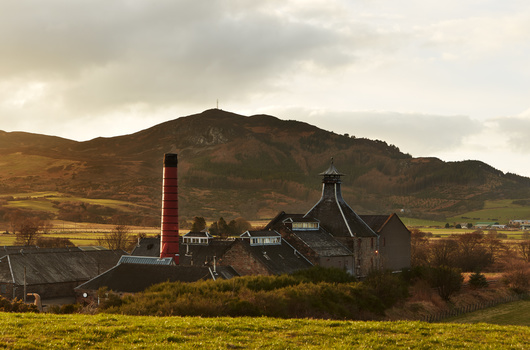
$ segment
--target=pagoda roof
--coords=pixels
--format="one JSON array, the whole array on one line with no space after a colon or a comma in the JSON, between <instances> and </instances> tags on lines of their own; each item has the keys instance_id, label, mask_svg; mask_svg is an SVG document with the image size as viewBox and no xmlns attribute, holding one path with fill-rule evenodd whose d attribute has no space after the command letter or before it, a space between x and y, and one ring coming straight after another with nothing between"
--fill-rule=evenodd
<instances>
[{"instance_id":1,"label":"pagoda roof","mask_svg":"<svg viewBox=\"0 0 530 350\"><path fill-rule=\"evenodd\" d=\"M331 160L331 163L328 169L325 171L319 174L319 175L326 176L332 175L333 176L344 176L345 174L339 172L333 163L333 157Z\"/></svg>"}]
</instances>

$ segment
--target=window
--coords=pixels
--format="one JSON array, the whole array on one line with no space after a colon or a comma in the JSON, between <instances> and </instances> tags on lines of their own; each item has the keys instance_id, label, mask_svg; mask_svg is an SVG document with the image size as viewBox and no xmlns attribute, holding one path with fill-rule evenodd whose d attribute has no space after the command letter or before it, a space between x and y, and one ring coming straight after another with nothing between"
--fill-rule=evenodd
<instances>
[{"instance_id":1,"label":"window","mask_svg":"<svg viewBox=\"0 0 530 350\"><path fill-rule=\"evenodd\" d=\"M7 286L5 284L1 284L0 287L0 293L5 294L7 293Z\"/></svg>"}]
</instances>

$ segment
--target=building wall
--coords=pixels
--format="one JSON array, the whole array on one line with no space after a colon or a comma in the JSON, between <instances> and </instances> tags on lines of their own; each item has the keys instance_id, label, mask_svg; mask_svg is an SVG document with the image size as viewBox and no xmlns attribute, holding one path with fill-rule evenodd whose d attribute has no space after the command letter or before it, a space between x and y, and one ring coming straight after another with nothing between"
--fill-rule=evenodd
<instances>
[{"instance_id":1,"label":"building wall","mask_svg":"<svg viewBox=\"0 0 530 350\"><path fill-rule=\"evenodd\" d=\"M358 276L366 276L371 270L379 268L380 264L378 250L379 250L377 237L335 237L351 250L353 251L355 275Z\"/></svg>"},{"instance_id":2,"label":"building wall","mask_svg":"<svg viewBox=\"0 0 530 350\"><path fill-rule=\"evenodd\" d=\"M74 288L87 281L70 281L72 282L52 283L48 284L28 285L26 287L26 293L37 293L42 299L46 299L68 297L72 297L75 295ZM12 287L7 289L10 289L5 297L12 299L14 295L17 299L23 300L24 294L24 285L16 285L14 293Z\"/></svg>"},{"instance_id":3,"label":"building wall","mask_svg":"<svg viewBox=\"0 0 530 350\"><path fill-rule=\"evenodd\" d=\"M271 275L268 269L258 260L253 257L250 252L245 249L242 242L237 242L227 251L219 261L219 265L224 266L232 266L236 271L236 272L242 276L249 275Z\"/></svg>"},{"instance_id":4,"label":"building wall","mask_svg":"<svg viewBox=\"0 0 530 350\"><path fill-rule=\"evenodd\" d=\"M401 270L404 268L410 268L411 262L410 231L406 228L398 217L393 216L389 222L385 225L379 233L380 235L380 252L382 268L396 271Z\"/></svg>"},{"instance_id":5,"label":"building wall","mask_svg":"<svg viewBox=\"0 0 530 350\"><path fill-rule=\"evenodd\" d=\"M333 256L331 257L320 257L317 264L323 267L330 268L332 267L347 271L349 274L354 274L354 256Z\"/></svg>"}]
</instances>

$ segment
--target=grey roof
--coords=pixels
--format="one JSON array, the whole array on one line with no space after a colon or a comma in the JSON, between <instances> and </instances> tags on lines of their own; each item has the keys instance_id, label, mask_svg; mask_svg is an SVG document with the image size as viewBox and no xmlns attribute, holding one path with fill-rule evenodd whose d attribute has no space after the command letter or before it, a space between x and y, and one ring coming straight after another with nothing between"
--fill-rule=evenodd
<instances>
[{"instance_id":1,"label":"grey roof","mask_svg":"<svg viewBox=\"0 0 530 350\"><path fill-rule=\"evenodd\" d=\"M28 254L34 252L56 252L73 251L77 251L84 250L80 247L76 247L56 248L41 248L37 246L0 246L0 257L5 255L19 253L26 253ZM104 249L107 250L109 249Z\"/></svg>"},{"instance_id":2,"label":"grey roof","mask_svg":"<svg viewBox=\"0 0 530 350\"><path fill-rule=\"evenodd\" d=\"M330 234L321 229L317 231L313 230L301 231L292 231L292 234L296 236L305 244L314 251L321 257L340 256L349 256L353 254L350 250L336 239Z\"/></svg>"},{"instance_id":3,"label":"grey roof","mask_svg":"<svg viewBox=\"0 0 530 350\"><path fill-rule=\"evenodd\" d=\"M212 279L212 272L209 267L197 266L174 266L156 265L134 264L120 264L74 289L78 290L97 290L102 287L106 287L110 290L117 292L123 292L134 293L142 291L155 284L166 282L174 282L178 281L185 282L194 282L200 280Z\"/></svg>"},{"instance_id":4,"label":"grey roof","mask_svg":"<svg viewBox=\"0 0 530 350\"><path fill-rule=\"evenodd\" d=\"M199 266L212 264L214 255L218 258L222 256L231 245L234 244L234 240L223 240L214 238L210 240L208 245L203 245L183 244L181 238L179 245L179 265L194 265ZM160 237L156 237L154 238L144 238L140 240L139 245L135 248L131 254L133 256L144 256L159 257Z\"/></svg>"},{"instance_id":5,"label":"grey roof","mask_svg":"<svg viewBox=\"0 0 530 350\"><path fill-rule=\"evenodd\" d=\"M208 232L204 231L197 232L195 231L191 231L182 236L185 237L193 237L204 238L208 238L210 239L214 237Z\"/></svg>"},{"instance_id":6,"label":"grey roof","mask_svg":"<svg viewBox=\"0 0 530 350\"><path fill-rule=\"evenodd\" d=\"M390 219L394 214L390 215L362 215L360 216L362 220L376 232L379 232Z\"/></svg>"},{"instance_id":7,"label":"grey roof","mask_svg":"<svg viewBox=\"0 0 530 350\"><path fill-rule=\"evenodd\" d=\"M118 262L118 265L124 263L138 264L159 265L175 265L174 260L172 257L163 258L161 259L158 257L133 256L128 255L123 255Z\"/></svg>"},{"instance_id":8,"label":"grey roof","mask_svg":"<svg viewBox=\"0 0 530 350\"><path fill-rule=\"evenodd\" d=\"M179 265L191 265L195 266L212 265L214 256L218 259L223 256L226 251L234 244L234 240L228 240L214 239L209 241L209 245L189 245L181 243L180 248Z\"/></svg>"},{"instance_id":9,"label":"grey roof","mask_svg":"<svg viewBox=\"0 0 530 350\"><path fill-rule=\"evenodd\" d=\"M281 245L251 246L247 240L240 240L241 244L252 254L252 256L262 263L271 273L276 275L287 274L303 269L309 268L313 265L289 244L289 243L282 239L281 241Z\"/></svg>"},{"instance_id":10,"label":"grey roof","mask_svg":"<svg viewBox=\"0 0 530 350\"><path fill-rule=\"evenodd\" d=\"M283 221L289 218L293 219L294 220L303 219L304 215L305 214L290 214L283 212L285 211L281 211L265 226L264 230L276 229L278 225L283 223Z\"/></svg>"},{"instance_id":11,"label":"grey roof","mask_svg":"<svg viewBox=\"0 0 530 350\"><path fill-rule=\"evenodd\" d=\"M21 253L14 253L6 255L0 259L0 277L2 282L14 283L22 285L24 281L24 268L26 271L26 282L28 285L35 284L42 284L57 283L77 281L86 281L115 266L121 256L127 253L121 250L112 251L110 250L100 251L84 251L76 250L70 251L64 250L62 251L46 252L36 251Z\"/></svg>"},{"instance_id":12,"label":"grey roof","mask_svg":"<svg viewBox=\"0 0 530 350\"><path fill-rule=\"evenodd\" d=\"M132 251L130 255L135 256L143 256L160 257L160 237L149 237L147 238L141 238L139 242Z\"/></svg>"},{"instance_id":13,"label":"grey roof","mask_svg":"<svg viewBox=\"0 0 530 350\"><path fill-rule=\"evenodd\" d=\"M342 176L345 174L340 173L335 167L333 163L333 157L331 160L331 163L328 169L325 171L319 174L320 175L327 175L338 176Z\"/></svg>"},{"instance_id":14,"label":"grey roof","mask_svg":"<svg viewBox=\"0 0 530 350\"><path fill-rule=\"evenodd\" d=\"M260 231L247 231L239 236L242 238L247 238L254 237L252 238L263 237L278 237L282 236L278 233L279 232L267 230L264 230Z\"/></svg>"}]
</instances>

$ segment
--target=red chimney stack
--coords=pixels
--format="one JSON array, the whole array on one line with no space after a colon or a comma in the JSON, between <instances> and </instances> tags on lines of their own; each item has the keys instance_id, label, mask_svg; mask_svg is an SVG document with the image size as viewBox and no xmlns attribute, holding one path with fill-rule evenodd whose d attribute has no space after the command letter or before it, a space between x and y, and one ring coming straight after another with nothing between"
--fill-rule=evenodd
<instances>
[{"instance_id":1,"label":"red chimney stack","mask_svg":"<svg viewBox=\"0 0 530 350\"><path fill-rule=\"evenodd\" d=\"M162 202L161 229L160 258L172 257L177 265L179 264L179 237L178 214L178 196L177 173L177 164L178 166L177 154L168 154L170 153L164 155Z\"/></svg>"}]
</instances>

